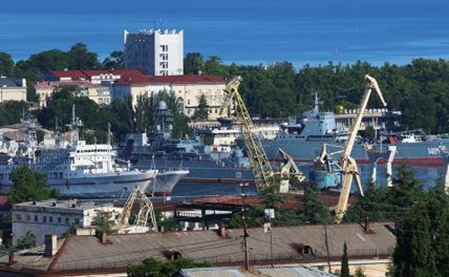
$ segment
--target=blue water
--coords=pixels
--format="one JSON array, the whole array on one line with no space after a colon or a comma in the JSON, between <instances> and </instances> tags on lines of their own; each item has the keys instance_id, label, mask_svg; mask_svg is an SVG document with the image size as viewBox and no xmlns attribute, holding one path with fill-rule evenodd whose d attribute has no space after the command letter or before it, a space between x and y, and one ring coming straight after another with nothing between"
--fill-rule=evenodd
<instances>
[{"instance_id":1,"label":"blue water","mask_svg":"<svg viewBox=\"0 0 449 277\"><path fill-rule=\"evenodd\" d=\"M302 1L290 0L269 1L265 0L225 1L196 0L188 1L108 0L74 1L52 0L3 0L0 9L0 51L11 53L16 60L25 58L34 53L52 48L67 49L76 42L84 42L103 58L114 50L123 49L122 34L123 29L134 30L155 27L185 29L185 52L202 52L205 56L218 54L226 63L235 62L241 64L268 64L278 61L288 60L298 67L308 63L315 65L329 61L351 63L362 59L378 65L388 62L404 64L416 57L439 58L449 58L449 1L441 0L380 0L376 1L356 0L337 1L333 0Z\"/></svg>"}]
</instances>

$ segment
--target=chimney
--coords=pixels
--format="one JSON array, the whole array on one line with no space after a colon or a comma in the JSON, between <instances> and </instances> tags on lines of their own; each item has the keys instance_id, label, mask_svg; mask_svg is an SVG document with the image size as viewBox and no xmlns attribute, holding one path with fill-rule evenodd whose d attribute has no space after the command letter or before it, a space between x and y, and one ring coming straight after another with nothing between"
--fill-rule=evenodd
<instances>
[{"instance_id":1,"label":"chimney","mask_svg":"<svg viewBox=\"0 0 449 277\"><path fill-rule=\"evenodd\" d=\"M15 256L13 252L10 252L9 254L8 261L8 265L11 265L15 263Z\"/></svg>"},{"instance_id":2,"label":"chimney","mask_svg":"<svg viewBox=\"0 0 449 277\"><path fill-rule=\"evenodd\" d=\"M50 257L54 256L57 252L57 235L45 235L45 251L44 256Z\"/></svg>"},{"instance_id":3,"label":"chimney","mask_svg":"<svg viewBox=\"0 0 449 277\"><path fill-rule=\"evenodd\" d=\"M370 231L370 227L369 225L370 223L369 218L367 215L365 218L364 226L364 230L365 232L369 232Z\"/></svg>"},{"instance_id":4,"label":"chimney","mask_svg":"<svg viewBox=\"0 0 449 277\"><path fill-rule=\"evenodd\" d=\"M22 87L27 87L26 79L22 79Z\"/></svg>"},{"instance_id":5,"label":"chimney","mask_svg":"<svg viewBox=\"0 0 449 277\"><path fill-rule=\"evenodd\" d=\"M107 242L107 234L105 232L101 232L100 235L100 240L101 244L106 244Z\"/></svg>"},{"instance_id":6,"label":"chimney","mask_svg":"<svg viewBox=\"0 0 449 277\"><path fill-rule=\"evenodd\" d=\"M161 233L164 233L165 231L165 226L160 226L160 228L159 228Z\"/></svg>"}]
</instances>

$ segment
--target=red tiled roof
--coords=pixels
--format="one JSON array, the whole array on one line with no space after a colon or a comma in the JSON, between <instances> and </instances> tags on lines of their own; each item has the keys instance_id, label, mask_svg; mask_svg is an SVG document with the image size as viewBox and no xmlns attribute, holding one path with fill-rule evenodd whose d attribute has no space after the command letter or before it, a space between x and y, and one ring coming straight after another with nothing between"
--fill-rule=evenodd
<instances>
[{"instance_id":1,"label":"red tiled roof","mask_svg":"<svg viewBox=\"0 0 449 277\"><path fill-rule=\"evenodd\" d=\"M66 71L50 71L52 72L50 73L59 78L70 78L73 80L78 80L85 79L88 77L83 71L79 70L68 70Z\"/></svg>"},{"instance_id":2,"label":"red tiled roof","mask_svg":"<svg viewBox=\"0 0 449 277\"><path fill-rule=\"evenodd\" d=\"M116 81L116 84L182 84L215 83L226 83L226 79L224 77L215 75L178 75L176 76L147 76L124 78Z\"/></svg>"},{"instance_id":3,"label":"red tiled roof","mask_svg":"<svg viewBox=\"0 0 449 277\"><path fill-rule=\"evenodd\" d=\"M144 73L138 70L67 70L65 71L51 71L51 74L58 78L70 78L73 80L89 79L94 76L110 74L119 75L123 78L145 77Z\"/></svg>"},{"instance_id":4,"label":"red tiled roof","mask_svg":"<svg viewBox=\"0 0 449 277\"><path fill-rule=\"evenodd\" d=\"M92 82L84 81L42 81L44 82L39 82L34 85L35 89L53 89L60 86L67 86L71 85L76 86L82 88L96 88L101 87L101 85L90 83Z\"/></svg>"},{"instance_id":5,"label":"red tiled roof","mask_svg":"<svg viewBox=\"0 0 449 277\"><path fill-rule=\"evenodd\" d=\"M109 71L115 74L118 75L119 75L123 78L134 77L142 77L146 75L141 71L136 69L134 70L128 70L120 69L118 70L113 70Z\"/></svg>"}]
</instances>

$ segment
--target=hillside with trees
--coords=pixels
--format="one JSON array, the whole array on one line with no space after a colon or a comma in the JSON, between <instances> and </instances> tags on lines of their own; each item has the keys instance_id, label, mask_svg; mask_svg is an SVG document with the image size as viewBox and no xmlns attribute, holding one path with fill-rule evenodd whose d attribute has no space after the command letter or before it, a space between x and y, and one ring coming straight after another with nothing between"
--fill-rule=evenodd
<instances>
[{"instance_id":1,"label":"hillside with trees","mask_svg":"<svg viewBox=\"0 0 449 277\"><path fill-rule=\"evenodd\" d=\"M243 78L240 90L251 114L255 116L285 118L297 115L301 112L312 107L314 91L317 91L324 102L323 109L332 111L337 106L352 108L358 106L365 83L364 75L368 73L377 79L390 109L401 110L403 114L403 124L410 129L421 128L430 133L449 133L449 61L416 58L409 64L399 66L386 62L382 67L376 67L366 62L360 61L353 64L330 63L314 67L307 64L297 69L289 62L280 62L268 65L248 65L226 64L217 56L204 57L199 53L187 53L185 57L185 74L214 74L228 77L240 74ZM0 75L28 78L29 84L40 79L41 73L49 70L76 69L117 69L123 67L123 52L115 51L101 63L96 53L90 51L84 43L77 43L67 51L53 49L32 55L26 60L14 61L9 54L0 51ZM35 101L35 94L31 85L29 85L29 98ZM381 107L378 101L375 97L370 104L373 107ZM0 113L0 122L4 121ZM42 122L46 126L49 122Z\"/></svg>"}]
</instances>

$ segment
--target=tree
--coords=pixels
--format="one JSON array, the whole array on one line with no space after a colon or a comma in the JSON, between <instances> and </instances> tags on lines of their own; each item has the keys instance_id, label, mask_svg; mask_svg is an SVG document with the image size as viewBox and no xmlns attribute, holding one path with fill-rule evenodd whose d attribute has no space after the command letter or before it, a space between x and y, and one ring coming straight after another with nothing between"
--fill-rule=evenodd
<instances>
[{"instance_id":1,"label":"tree","mask_svg":"<svg viewBox=\"0 0 449 277\"><path fill-rule=\"evenodd\" d=\"M34 68L41 72L49 71L54 70L65 70L68 66L68 54L60 50L54 49L52 50L44 51L37 54L31 55L28 61L29 67Z\"/></svg>"},{"instance_id":2,"label":"tree","mask_svg":"<svg viewBox=\"0 0 449 277\"><path fill-rule=\"evenodd\" d=\"M17 240L16 247L16 249L20 250L24 249L28 249L35 246L36 243L36 239L34 234L29 231L27 231L25 235Z\"/></svg>"},{"instance_id":3,"label":"tree","mask_svg":"<svg viewBox=\"0 0 449 277\"><path fill-rule=\"evenodd\" d=\"M114 215L112 212L108 212L100 210L95 210L96 213L94 217L93 216L92 225L95 227L97 235L98 234L104 233L109 234L113 234L117 233L117 230L114 225Z\"/></svg>"},{"instance_id":4,"label":"tree","mask_svg":"<svg viewBox=\"0 0 449 277\"><path fill-rule=\"evenodd\" d=\"M68 57L68 69L78 70L82 69L85 70L92 69L96 69L101 67L98 60L98 56L95 52L90 52L85 44L81 43L75 43L67 53Z\"/></svg>"},{"instance_id":5,"label":"tree","mask_svg":"<svg viewBox=\"0 0 449 277\"><path fill-rule=\"evenodd\" d=\"M208 106L206 98L204 94L203 94L200 96L198 108L196 109L194 114L193 116L195 120L207 120L208 118L209 113L208 108L210 106Z\"/></svg>"},{"instance_id":6,"label":"tree","mask_svg":"<svg viewBox=\"0 0 449 277\"><path fill-rule=\"evenodd\" d=\"M25 102L21 101L22 102L14 101L9 101L5 103L0 103L0 126L8 125L12 124L19 123L21 118L22 118L24 113L27 113L29 109L28 105Z\"/></svg>"},{"instance_id":7,"label":"tree","mask_svg":"<svg viewBox=\"0 0 449 277\"><path fill-rule=\"evenodd\" d=\"M367 277L364 273L363 269L361 267L357 267L354 273L354 277Z\"/></svg>"},{"instance_id":8,"label":"tree","mask_svg":"<svg viewBox=\"0 0 449 277\"><path fill-rule=\"evenodd\" d=\"M205 65L204 63L203 56L199 53L187 53L184 60L184 73L185 75L192 74L199 74L200 72L204 72Z\"/></svg>"},{"instance_id":9,"label":"tree","mask_svg":"<svg viewBox=\"0 0 449 277\"><path fill-rule=\"evenodd\" d=\"M105 58L102 64L103 68L106 69L112 70L123 69L124 67L124 55L123 51L114 51L108 56L110 57Z\"/></svg>"},{"instance_id":10,"label":"tree","mask_svg":"<svg viewBox=\"0 0 449 277\"><path fill-rule=\"evenodd\" d=\"M165 263L162 262L153 258L148 258L137 264L132 264L128 265L127 269L127 273L129 277L139 277L143 276L156 277L168 277L177 276L180 269L192 268L207 267L212 267L211 263L207 262L196 263L190 259L186 258L180 258L173 261L169 261Z\"/></svg>"},{"instance_id":11,"label":"tree","mask_svg":"<svg viewBox=\"0 0 449 277\"><path fill-rule=\"evenodd\" d=\"M14 61L10 55L4 52L0 52L0 76L4 76L11 77L14 73Z\"/></svg>"},{"instance_id":12,"label":"tree","mask_svg":"<svg viewBox=\"0 0 449 277\"><path fill-rule=\"evenodd\" d=\"M343 249L343 254L341 262L341 271L340 276L343 277L350 277L349 264L347 250L347 246L345 241Z\"/></svg>"},{"instance_id":13,"label":"tree","mask_svg":"<svg viewBox=\"0 0 449 277\"><path fill-rule=\"evenodd\" d=\"M135 131L138 133L147 133L150 129L151 131L152 124L150 116L150 112L152 109L152 107L150 99L147 95L142 95L137 97L137 104L135 108L135 116L134 114L135 120L134 118L135 124Z\"/></svg>"},{"instance_id":14,"label":"tree","mask_svg":"<svg viewBox=\"0 0 449 277\"><path fill-rule=\"evenodd\" d=\"M304 205L303 217L305 222L316 224L330 223L332 219L331 214L329 210L328 205L318 200L318 184L310 184L305 190L303 199Z\"/></svg>"},{"instance_id":15,"label":"tree","mask_svg":"<svg viewBox=\"0 0 449 277\"><path fill-rule=\"evenodd\" d=\"M12 184L8 195L8 199L11 205L18 203L29 201L40 201L50 199L50 198L59 196L59 191L49 188L51 187L47 184L46 175L42 173L31 171L27 165L23 165L15 169L11 174Z\"/></svg>"}]
</instances>

